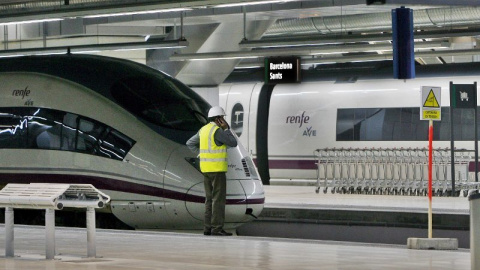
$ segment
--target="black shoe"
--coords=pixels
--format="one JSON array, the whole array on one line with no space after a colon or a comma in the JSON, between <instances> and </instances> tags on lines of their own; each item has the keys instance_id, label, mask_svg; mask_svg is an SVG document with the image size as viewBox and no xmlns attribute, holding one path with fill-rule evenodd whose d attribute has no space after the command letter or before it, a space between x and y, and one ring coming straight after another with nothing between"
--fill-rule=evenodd
<instances>
[{"instance_id":1,"label":"black shoe","mask_svg":"<svg viewBox=\"0 0 480 270\"><path fill-rule=\"evenodd\" d=\"M211 235L212 234L211 231L204 231L204 233L202 234L207 235Z\"/></svg>"},{"instance_id":2,"label":"black shoe","mask_svg":"<svg viewBox=\"0 0 480 270\"><path fill-rule=\"evenodd\" d=\"M232 233L229 233L223 230L219 231L221 232L212 232L211 235L220 236L232 236Z\"/></svg>"}]
</instances>

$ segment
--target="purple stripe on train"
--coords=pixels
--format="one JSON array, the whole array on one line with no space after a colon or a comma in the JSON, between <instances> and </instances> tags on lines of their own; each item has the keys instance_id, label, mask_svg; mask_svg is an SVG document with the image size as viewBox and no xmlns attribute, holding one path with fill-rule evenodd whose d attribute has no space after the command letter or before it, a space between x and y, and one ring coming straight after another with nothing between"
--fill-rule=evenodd
<instances>
[{"instance_id":1,"label":"purple stripe on train","mask_svg":"<svg viewBox=\"0 0 480 270\"><path fill-rule=\"evenodd\" d=\"M317 166L314 160L269 160L269 169L297 169L316 170ZM257 159L254 159L254 163L258 166L257 161Z\"/></svg>"},{"instance_id":2,"label":"purple stripe on train","mask_svg":"<svg viewBox=\"0 0 480 270\"><path fill-rule=\"evenodd\" d=\"M93 176L81 175L55 174L0 174L0 184L17 183L21 184L28 183L66 183L87 184L91 184L99 189L124 192L139 194L190 202L201 203L205 203L205 197L201 196L193 195L161 188L109 178ZM264 204L264 198L259 198L257 199L227 199L227 205L242 204Z\"/></svg>"}]
</instances>

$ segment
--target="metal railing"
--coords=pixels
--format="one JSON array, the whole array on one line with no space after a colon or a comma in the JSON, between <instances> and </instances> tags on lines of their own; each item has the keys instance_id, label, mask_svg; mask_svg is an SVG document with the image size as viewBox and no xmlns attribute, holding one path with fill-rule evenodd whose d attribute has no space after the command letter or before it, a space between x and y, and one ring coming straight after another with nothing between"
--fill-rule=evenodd
<instances>
[{"instance_id":1,"label":"metal railing","mask_svg":"<svg viewBox=\"0 0 480 270\"><path fill-rule=\"evenodd\" d=\"M360 194L416 195L428 195L428 148L325 148L315 150L315 155L317 167L317 177L316 190L318 194L321 188L325 194L329 189L333 193ZM438 148L433 150L432 191L436 196L458 196L462 189L465 193L472 189L478 189L479 184L470 180L468 171L469 163L473 160L474 150L455 150L455 194L451 194L451 153L449 148Z\"/></svg>"}]
</instances>

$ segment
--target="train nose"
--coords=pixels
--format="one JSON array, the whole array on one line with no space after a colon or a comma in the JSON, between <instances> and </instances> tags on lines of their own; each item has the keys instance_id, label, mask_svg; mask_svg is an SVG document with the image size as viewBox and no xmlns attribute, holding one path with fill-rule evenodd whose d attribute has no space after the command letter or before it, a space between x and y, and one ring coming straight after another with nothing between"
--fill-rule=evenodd
<instances>
[{"instance_id":1,"label":"train nose","mask_svg":"<svg viewBox=\"0 0 480 270\"><path fill-rule=\"evenodd\" d=\"M238 181L245 195L245 200L239 203L245 204L245 210L244 215L245 219L251 220L259 216L264 207L265 195L262 182L251 158L243 147L240 145L235 148L228 149L229 167L227 174L227 179L230 181L234 180Z\"/></svg>"}]
</instances>

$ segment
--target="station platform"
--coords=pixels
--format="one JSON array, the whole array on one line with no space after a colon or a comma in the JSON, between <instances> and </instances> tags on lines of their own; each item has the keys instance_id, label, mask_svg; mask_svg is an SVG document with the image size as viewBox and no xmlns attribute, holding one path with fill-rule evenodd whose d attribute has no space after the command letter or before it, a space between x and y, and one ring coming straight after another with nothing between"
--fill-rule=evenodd
<instances>
[{"instance_id":1,"label":"station platform","mask_svg":"<svg viewBox=\"0 0 480 270\"><path fill-rule=\"evenodd\" d=\"M237 234L247 236L276 237L303 239L356 242L361 243L406 245L409 237L424 238L428 237L428 196L377 195L316 193L314 186L273 185L264 187L266 198L264 209L257 220L243 225L237 229ZM433 238L457 238L460 248L470 248L469 202L467 197L433 197L432 203L433 213Z\"/></svg>"},{"instance_id":2,"label":"station platform","mask_svg":"<svg viewBox=\"0 0 480 270\"><path fill-rule=\"evenodd\" d=\"M316 193L314 186L271 185L269 186L264 186L265 192L265 209L285 208L308 209L337 210L368 211L408 212L409 213L428 213L428 196L375 195L347 194ZM446 214L469 215L469 206L468 197L432 197L432 208L434 214Z\"/></svg>"},{"instance_id":3,"label":"station platform","mask_svg":"<svg viewBox=\"0 0 480 270\"><path fill-rule=\"evenodd\" d=\"M463 270L470 269L470 255L469 250L460 249L455 251L411 250L403 246L324 241L234 236L229 237L215 236L204 236L199 234L109 230L97 229L97 258L86 258L86 229L56 227L56 255L54 260L45 260L45 229L41 226L33 226L15 225L15 258L0 257L0 269L18 269L41 270L50 269L61 270L74 269L78 270L147 269L230 269L273 269L277 270L306 269L348 269L352 270L377 269L385 270L392 269L412 269ZM0 225L0 247L4 247L4 227Z\"/></svg>"}]
</instances>

